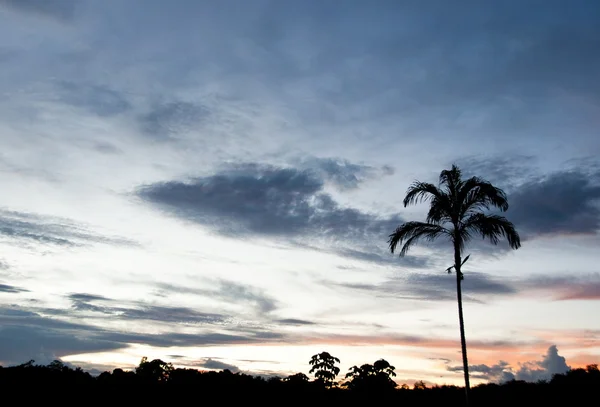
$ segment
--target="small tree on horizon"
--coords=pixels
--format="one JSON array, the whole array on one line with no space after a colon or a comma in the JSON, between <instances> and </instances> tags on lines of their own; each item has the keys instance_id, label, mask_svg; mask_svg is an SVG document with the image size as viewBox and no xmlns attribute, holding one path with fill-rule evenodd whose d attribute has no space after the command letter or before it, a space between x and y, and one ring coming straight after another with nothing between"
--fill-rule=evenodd
<instances>
[{"instance_id":1,"label":"small tree on horizon","mask_svg":"<svg viewBox=\"0 0 600 407\"><path fill-rule=\"evenodd\" d=\"M369 364L364 364L359 367L355 366L351 367L345 377L348 379L343 385L354 391L365 392L372 392L379 393L395 389L398 384L391 378L396 376L395 367L391 365L384 359L378 359L373 365Z\"/></svg>"},{"instance_id":2,"label":"small tree on horizon","mask_svg":"<svg viewBox=\"0 0 600 407\"><path fill-rule=\"evenodd\" d=\"M135 368L136 375L144 379L153 381L158 382L165 382L168 380L171 373L174 369L171 363L164 362L160 359L155 359L149 362L147 357L143 357L140 362L139 366Z\"/></svg>"},{"instance_id":3,"label":"small tree on horizon","mask_svg":"<svg viewBox=\"0 0 600 407\"><path fill-rule=\"evenodd\" d=\"M309 372L310 375L314 372L315 377L318 381L322 382L325 387L328 388L335 386L335 377L339 374L340 370L335 364L341 361L327 352L323 352L318 354L313 355L309 363L312 366Z\"/></svg>"}]
</instances>

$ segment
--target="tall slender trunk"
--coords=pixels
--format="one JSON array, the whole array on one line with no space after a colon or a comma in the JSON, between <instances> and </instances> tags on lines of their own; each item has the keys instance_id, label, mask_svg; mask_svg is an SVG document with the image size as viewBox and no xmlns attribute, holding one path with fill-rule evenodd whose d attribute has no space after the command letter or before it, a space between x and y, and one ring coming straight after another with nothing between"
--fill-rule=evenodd
<instances>
[{"instance_id":1,"label":"tall slender trunk","mask_svg":"<svg viewBox=\"0 0 600 407\"><path fill-rule=\"evenodd\" d=\"M462 304L462 291L461 286L462 280L461 263L462 261L458 244L455 244L455 269L457 281L457 293L458 307L462 354L465 385L465 405L469 407L470 383L469 378L468 363L466 341L464 328L464 324Z\"/></svg>"}]
</instances>

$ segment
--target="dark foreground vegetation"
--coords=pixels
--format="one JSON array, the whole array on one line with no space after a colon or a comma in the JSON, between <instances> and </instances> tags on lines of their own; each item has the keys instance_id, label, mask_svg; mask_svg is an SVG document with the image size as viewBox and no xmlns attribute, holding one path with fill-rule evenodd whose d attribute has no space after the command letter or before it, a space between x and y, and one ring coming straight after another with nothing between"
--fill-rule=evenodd
<instances>
[{"instance_id":1,"label":"dark foreground vegetation","mask_svg":"<svg viewBox=\"0 0 600 407\"><path fill-rule=\"evenodd\" d=\"M415 406L432 405L448 407L464 405L464 388L453 386L426 386L422 381L410 386L397 384L391 380L395 369L384 360L352 368L341 383L332 380L339 371L334 365L321 364L313 357L311 365L317 379L311 381L303 372L283 378L275 377L267 378L224 370L219 372L177 368L159 359L149 361L144 358L134 372L118 369L93 376L79 368L72 368L57 360L47 365L36 365L33 361L17 366L0 368L0 387L3 401L19 401L28 404L39 401L63 404L94 405L107 403L119 405L133 403L137 405L147 404L226 405L244 404L353 406L392 405ZM583 369L573 369L564 374L556 375L550 380L534 383L512 381L502 384L478 385L472 389L470 406L527 406L560 404L577 405L597 400L600 392L600 372L597 365L590 365Z\"/></svg>"}]
</instances>

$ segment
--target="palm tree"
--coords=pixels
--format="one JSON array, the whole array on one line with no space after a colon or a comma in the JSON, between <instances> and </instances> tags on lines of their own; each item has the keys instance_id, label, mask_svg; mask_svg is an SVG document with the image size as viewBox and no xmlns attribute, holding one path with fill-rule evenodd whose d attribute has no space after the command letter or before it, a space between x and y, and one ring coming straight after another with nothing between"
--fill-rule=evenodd
<instances>
[{"instance_id":1,"label":"palm tree","mask_svg":"<svg viewBox=\"0 0 600 407\"><path fill-rule=\"evenodd\" d=\"M399 255L404 257L411 246L421 239L433 241L443 236L452 242L454 250L454 265L446 269L450 273L453 268L456 273L457 294L462 353L465 383L466 401L468 406L470 389L467 353L463 317L461 283L463 279L462 266L468 258L462 259L462 254L466 244L476 235L488 240L494 245L498 243L500 237L505 237L511 248L518 249L521 245L519 236L512 223L504 217L484 212L497 207L502 213L509 208L506 195L501 189L495 187L489 182L478 177L472 177L466 180L462 179L460 169L454 164L450 170L444 170L440 173L438 187L430 183L415 181L408 189L403 202L404 207L424 201L430 201L430 208L425 222L407 222L401 225L390 235L388 240L390 251L394 253L398 244L402 245Z\"/></svg>"}]
</instances>

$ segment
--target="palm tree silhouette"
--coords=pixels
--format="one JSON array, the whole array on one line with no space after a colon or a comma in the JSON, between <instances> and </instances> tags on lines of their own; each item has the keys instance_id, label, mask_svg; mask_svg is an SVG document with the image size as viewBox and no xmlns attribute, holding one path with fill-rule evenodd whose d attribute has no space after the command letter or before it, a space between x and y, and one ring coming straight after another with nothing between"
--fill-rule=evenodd
<instances>
[{"instance_id":1,"label":"palm tree silhouette","mask_svg":"<svg viewBox=\"0 0 600 407\"><path fill-rule=\"evenodd\" d=\"M495 207L503 212L509 209L506 194L500 189L495 187L489 182L478 177L472 177L463 181L461 170L454 164L451 169L441 171L438 186L428 183L416 181L409 187L403 202L404 207L424 201L430 201L430 208L425 222L407 222L401 225L390 235L388 240L390 251L394 253L398 244L403 245L398 255L405 256L411 246L421 239L432 241L444 236L452 242L454 250L454 265L446 269L450 274L453 268L456 273L457 295L462 354L465 383L466 404L468 405L470 389L466 343L463 317L461 283L463 276L461 268L468 258L462 259L462 254L466 244L474 235L478 235L494 244L498 243L500 237L505 237L511 248L518 249L521 245L519 236L512 223L504 217L483 212Z\"/></svg>"}]
</instances>

